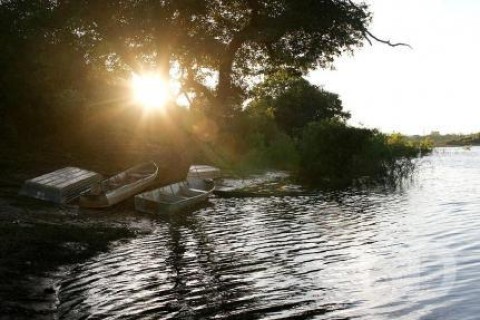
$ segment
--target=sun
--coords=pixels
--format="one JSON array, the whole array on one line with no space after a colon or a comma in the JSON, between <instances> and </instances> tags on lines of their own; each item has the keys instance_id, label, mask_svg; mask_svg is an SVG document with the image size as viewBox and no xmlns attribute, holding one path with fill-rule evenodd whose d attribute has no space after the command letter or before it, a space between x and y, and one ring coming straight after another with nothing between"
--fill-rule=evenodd
<instances>
[{"instance_id":1,"label":"sun","mask_svg":"<svg viewBox=\"0 0 480 320\"><path fill-rule=\"evenodd\" d=\"M131 84L133 93L134 102L140 104L145 108L151 110L158 110L162 109L171 98L171 94L167 82L162 79L159 75L153 74L132 74Z\"/></svg>"}]
</instances>

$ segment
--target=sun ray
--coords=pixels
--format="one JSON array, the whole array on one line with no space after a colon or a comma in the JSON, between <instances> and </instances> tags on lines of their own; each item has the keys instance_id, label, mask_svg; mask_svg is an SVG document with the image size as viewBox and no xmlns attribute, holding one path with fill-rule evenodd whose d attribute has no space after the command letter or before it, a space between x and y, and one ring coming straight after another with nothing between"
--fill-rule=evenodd
<instances>
[{"instance_id":1,"label":"sun ray","mask_svg":"<svg viewBox=\"0 0 480 320\"><path fill-rule=\"evenodd\" d=\"M154 74L132 74L131 84L133 93L134 102L141 105L148 110L162 110L170 99L171 101L171 92L168 83L158 75Z\"/></svg>"}]
</instances>

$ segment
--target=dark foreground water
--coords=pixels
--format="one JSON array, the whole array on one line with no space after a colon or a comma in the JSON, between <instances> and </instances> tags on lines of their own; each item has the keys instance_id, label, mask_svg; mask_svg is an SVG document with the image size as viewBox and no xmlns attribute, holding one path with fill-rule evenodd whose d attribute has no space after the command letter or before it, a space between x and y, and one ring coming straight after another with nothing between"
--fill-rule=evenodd
<instances>
[{"instance_id":1,"label":"dark foreground water","mask_svg":"<svg viewBox=\"0 0 480 320\"><path fill-rule=\"evenodd\" d=\"M60 319L210 319L478 319L480 312L480 147L469 151L458 148L437 150L434 155L423 159L413 183L396 192L372 192L280 198L224 199L212 198L212 205L177 219L160 219L154 233L115 246L109 253L103 254L76 268L62 284L60 291Z\"/></svg>"}]
</instances>

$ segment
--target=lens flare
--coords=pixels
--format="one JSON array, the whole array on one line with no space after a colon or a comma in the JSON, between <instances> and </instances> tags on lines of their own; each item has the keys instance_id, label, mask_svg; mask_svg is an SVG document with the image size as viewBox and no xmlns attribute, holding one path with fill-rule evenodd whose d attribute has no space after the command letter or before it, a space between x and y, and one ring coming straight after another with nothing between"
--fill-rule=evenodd
<instances>
[{"instance_id":1,"label":"lens flare","mask_svg":"<svg viewBox=\"0 0 480 320\"><path fill-rule=\"evenodd\" d=\"M143 106L144 108L153 110L156 109L162 109L170 99L170 93L168 85L159 75L151 74L146 74L142 75L136 74L132 75L131 83L133 91L134 101L139 104Z\"/></svg>"}]
</instances>

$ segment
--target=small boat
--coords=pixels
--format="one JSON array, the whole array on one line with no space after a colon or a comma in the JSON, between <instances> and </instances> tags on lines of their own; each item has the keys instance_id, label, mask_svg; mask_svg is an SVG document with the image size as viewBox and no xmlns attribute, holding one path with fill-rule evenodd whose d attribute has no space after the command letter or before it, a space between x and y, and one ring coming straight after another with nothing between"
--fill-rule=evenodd
<instances>
[{"instance_id":1,"label":"small boat","mask_svg":"<svg viewBox=\"0 0 480 320\"><path fill-rule=\"evenodd\" d=\"M98 183L93 185L89 190L81 194L79 203L80 207L98 208L108 207L118 203L144 190L154 182L158 173L158 166L153 162L150 162L138 165Z\"/></svg>"},{"instance_id":2,"label":"small boat","mask_svg":"<svg viewBox=\"0 0 480 320\"><path fill-rule=\"evenodd\" d=\"M194 179L216 179L220 177L221 175L221 171L219 168L207 165L194 165L190 166L189 171L187 176L187 180Z\"/></svg>"},{"instance_id":3,"label":"small boat","mask_svg":"<svg viewBox=\"0 0 480 320\"><path fill-rule=\"evenodd\" d=\"M75 167L67 167L43 175L26 181L20 191L20 195L26 196L46 201L62 204L68 203L76 199L84 192L90 189L92 185L100 181L104 178L98 173Z\"/></svg>"},{"instance_id":4,"label":"small boat","mask_svg":"<svg viewBox=\"0 0 480 320\"><path fill-rule=\"evenodd\" d=\"M187 181L183 181L172 184L153 190L135 196L135 208L139 211L149 213L169 213L176 212L206 201L215 188L214 180L196 179L191 179Z\"/></svg>"}]
</instances>

